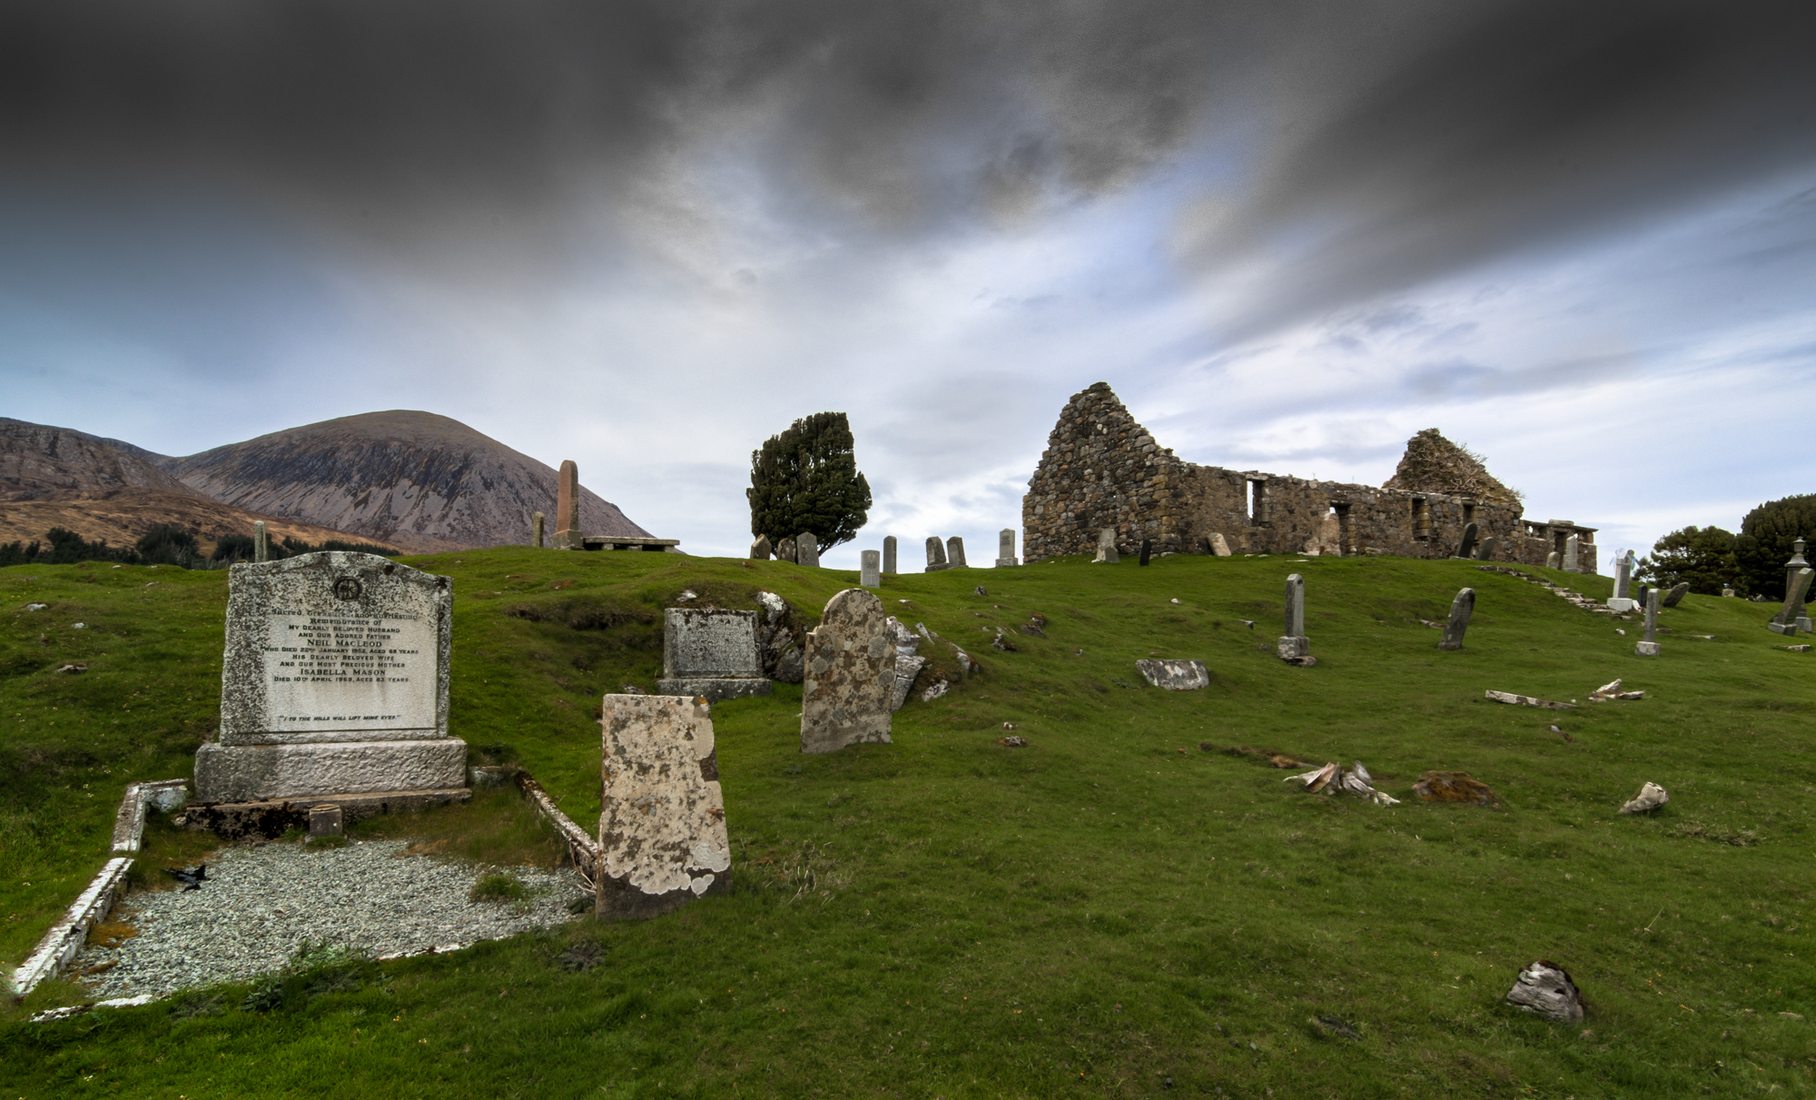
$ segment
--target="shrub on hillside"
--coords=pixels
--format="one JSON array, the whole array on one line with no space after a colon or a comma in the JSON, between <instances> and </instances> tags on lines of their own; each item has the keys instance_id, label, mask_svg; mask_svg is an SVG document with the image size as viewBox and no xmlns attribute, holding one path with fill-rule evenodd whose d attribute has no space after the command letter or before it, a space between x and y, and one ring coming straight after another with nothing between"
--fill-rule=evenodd
<instances>
[{"instance_id":1,"label":"shrub on hillside","mask_svg":"<svg viewBox=\"0 0 1816 1100\"><path fill-rule=\"evenodd\" d=\"M1763 503L1749 512L1743 519L1735 550L1738 569L1746 593L1777 600L1785 595L1785 564L1794 552L1794 542L1799 538L1816 540L1816 494L1806 494Z\"/></svg>"},{"instance_id":2,"label":"shrub on hillside","mask_svg":"<svg viewBox=\"0 0 1816 1100\"><path fill-rule=\"evenodd\" d=\"M1638 578L1660 588L1670 588L1679 583L1688 583L1693 593L1718 596L1724 587L1737 579L1737 568L1735 555L1736 535L1718 527L1699 528L1693 525L1669 533L1655 543L1652 555L1639 561L1636 572Z\"/></svg>"}]
</instances>

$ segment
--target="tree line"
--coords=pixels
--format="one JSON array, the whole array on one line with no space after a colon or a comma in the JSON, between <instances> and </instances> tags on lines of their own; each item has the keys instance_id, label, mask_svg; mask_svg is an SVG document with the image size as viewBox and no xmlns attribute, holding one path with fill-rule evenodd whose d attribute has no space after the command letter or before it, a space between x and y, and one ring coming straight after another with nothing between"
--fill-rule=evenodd
<instances>
[{"instance_id":1,"label":"tree line","mask_svg":"<svg viewBox=\"0 0 1816 1100\"><path fill-rule=\"evenodd\" d=\"M1738 534L1716 527L1689 526L1669 533L1655 543L1652 554L1637 561L1637 578L1665 587L1688 582L1691 592L1719 596L1724 587L1733 587L1739 596L1778 600L1785 596L1786 563L1794 552L1794 542L1801 537L1816 540L1816 494L1806 494L1763 503L1746 514Z\"/></svg>"},{"instance_id":2,"label":"tree line","mask_svg":"<svg viewBox=\"0 0 1816 1100\"><path fill-rule=\"evenodd\" d=\"M211 554L202 554L196 533L178 525L162 524L153 527L131 546L110 546L105 539L89 540L63 527L53 527L42 540L16 541L0 545L0 566L31 564L69 564L84 561L100 561L140 565L167 564L189 569L220 568L238 562L254 560L255 540L249 535L227 535L218 540ZM269 541L269 557L273 560L316 551L340 550L395 556L399 551L371 544L329 538L316 546L292 536Z\"/></svg>"}]
</instances>

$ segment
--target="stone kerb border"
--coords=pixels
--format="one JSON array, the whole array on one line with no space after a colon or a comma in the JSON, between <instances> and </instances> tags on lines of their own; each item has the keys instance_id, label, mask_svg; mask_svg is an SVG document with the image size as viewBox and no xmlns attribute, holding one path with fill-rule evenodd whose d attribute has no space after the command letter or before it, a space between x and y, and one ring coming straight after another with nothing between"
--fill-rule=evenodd
<instances>
[{"instance_id":1,"label":"stone kerb border","mask_svg":"<svg viewBox=\"0 0 1816 1100\"><path fill-rule=\"evenodd\" d=\"M126 876L135 861L127 857L116 857L109 860L103 869L60 919L46 934L32 953L14 972L11 979L12 995L15 1000L24 998L42 981L59 973L78 953L90 928L107 913L124 889Z\"/></svg>"},{"instance_id":2,"label":"stone kerb border","mask_svg":"<svg viewBox=\"0 0 1816 1100\"><path fill-rule=\"evenodd\" d=\"M596 874L600 859L600 849L596 840L561 811L543 787L528 772L518 771L515 777L516 784L525 797L529 799L541 817L551 825L564 842L577 871L590 890L597 890Z\"/></svg>"},{"instance_id":3,"label":"stone kerb border","mask_svg":"<svg viewBox=\"0 0 1816 1100\"><path fill-rule=\"evenodd\" d=\"M128 785L117 814L111 841L111 851L116 852L137 852L140 848L148 806L155 806L161 810L168 811L178 808L188 800L188 782L182 778L149 782L136 782Z\"/></svg>"}]
</instances>

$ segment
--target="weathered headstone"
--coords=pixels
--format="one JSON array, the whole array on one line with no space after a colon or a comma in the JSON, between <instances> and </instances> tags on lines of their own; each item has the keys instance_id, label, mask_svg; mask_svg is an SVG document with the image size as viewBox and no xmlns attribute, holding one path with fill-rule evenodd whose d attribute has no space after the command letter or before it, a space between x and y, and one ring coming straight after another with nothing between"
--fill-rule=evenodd
<instances>
[{"instance_id":1,"label":"weathered headstone","mask_svg":"<svg viewBox=\"0 0 1816 1100\"><path fill-rule=\"evenodd\" d=\"M1498 550L1498 539L1492 535L1482 541L1477 554L1477 560L1484 561L1494 561Z\"/></svg>"},{"instance_id":2,"label":"weathered headstone","mask_svg":"<svg viewBox=\"0 0 1816 1100\"><path fill-rule=\"evenodd\" d=\"M765 535L761 535L754 539L749 552L750 560L768 560L772 555L772 548L769 538Z\"/></svg>"},{"instance_id":3,"label":"weathered headstone","mask_svg":"<svg viewBox=\"0 0 1816 1100\"><path fill-rule=\"evenodd\" d=\"M1808 632L1810 628L1810 618L1805 607L1815 570L1805 565L1788 578L1784 604L1768 625L1776 633L1794 636L1800 629Z\"/></svg>"},{"instance_id":4,"label":"weathered headstone","mask_svg":"<svg viewBox=\"0 0 1816 1100\"><path fill-rule=\"evenodd\" d=\"M1309 658L1309 641L1304 632L1304 583L1301 574L1293 573L1287 578L1285 593L1285 632L1277 641L1277 651L1282 660L1300 664Z\"/></svg>"},{"instance_id":5,"label":"weathered headstone","mask_svg":"<svg viewBox=\"0 0 1816 1100\"><path fill-rule=\"evenodd\" d=\"M267 563L234 565L229 574L219 740L201 745L196 758L196 795L200 802L236 802L396 791L400 801L454 796L464 791L466 744L447 736L451 582L376 555L338 551L307 554Z\"/></svg>"},{"instance_id":6,"label":"weathered headstone","mask_svg":"<svg viewBox=\"0 0 1816 1100\"><path fill-rule=\"evenodd\" d=\"M999 533L999 555L995 562L997 568L1012 567L1019 565L1015 550L1015 531L1011 528L1004 528Z\"/></svg>"},{"instance_id":7,"label":"weathered headstone","mask_svg":"<svg viewBox=\"0 0 1816 1100\"><path fill-rule=\"evenodd\" d=\"M777 561L796 562L797 550L795 541L792 537L782 536L775 545L775 556Z\"/></svg>"},{"instance_id":8,"label":"weathered headstone","mask_svg":"<svg viewBox=\"0 0 1816 1100\"><path fill-rule=\"evenodd\" d=\"M1140 659L1136 662L1138 670L1151 685L1165 689L1178 691L1202 689L1209 684L1209 673L1201 661L1188 659Z\"/></svg>"},{"instance_id":9,"label":"weathered headstone","mask_svg":"<svg viewBox=\"0 0 1816 1100\"><path fill-rule=\"evenodd\" d=\"M1557 551L1552 551L1547 556L1546 563L1546 567L1554 569L1559 568L1561 560L1560 555Z\"/></svg>"},{"instance_id":10,"label":"weathered headstone","mask_svg":"<svg viewBox=\"0 0 1816 1100\"><path fill-rule=\"evenodd\" d=\"M602 789L598 864L595 876L596 913L604 918L638 918L659 915L703 894L723 892L729 884L730 853L709 703L683 696L613 694L602 697Z\"/></svg>"},{"instance_id":11,"label":"weathered headstone","mask_svg":"<svg viewBox=\"0 0 1816 1100\"><path fill-rule=\"evenodd\" d=\"M795 560L800 566L818 568L820 564L819 557L819 550L816 537L812 532L802 532L795 540Z\"/></svg>"},{"instance_id":12,"label":"weathered headstone","mask_svg":"<svg viewBox=\"0 0 1816 1100\"><path fill-rule=\"evenodd\" d=\"M793 623L790 607L782 597L773 592L761 591L756 595L761 608L757 628L758 651L763 674L772 681L799 684L803 678L803 655L799 633Z\"/></svg>"},{"instance_id":13,"label":"weathered headstone","mask_svg":"<svg viewBox=\"0 0 1816 1100\"><path fill-rule=\"evenodd\" d=\"M1094 563L1119 563L1119 557L1116 542L1116 534L1114 528L1101 528L1099 533Z\"/></svg>"},{"instance_id":14,"label":"weathered headstone","mask_svg":"<svg viewBox=\"0 0 1816 1100\"><path fill-rule=\"evenodd\" d=\"M537 548L544 548L546 544L546 521L544 513L540 511L533 511L532 516L532 545Z\"/></svg>"},{"instance_id":15,"label":"weathered headstone","mask_svg":"<svg viewBox=\"0 0 1816 1100\"><path fill-rule=\"evenodd\" d=\"M580 491L576 463L572 460L563 460L559 469L557 495L555 547L567 549L580 549L584 548L583 533L580 526Z\"/></svg>"},{"instance_id":16,"label":"weathered headstone","mask_svg":"<svg viewBox=\"0 0 1816 1100\"><path fill-rule=\"evenodd\" d=\"M827 604L820 625L808 634L802 700L801 751L805 753L831 752L856 743L889 743L897 651L879 598L861 589L847 589L835 595Z\"/></svg>"},{"instance_id":17,"label":"weathered headstone","mask_svg":"<svg viewBox=\"0 0 1816 1100\"><path fill-rule=\"evenodd\" d=\"M254 521L254 563L263 563L270 560L269 543L269 534L266 522L262 520Z\"/></svg>"},{"instance_id":18,"label":"weathered headstone","mask_svg":"<svg viewBox=\"0 0 1816 1100\"><path fill-rule=\"evenodd\" d=\"M1675 608L1689 592L1690 587L1688 582L1679 582L1666 592L1661 601L1661 608Z\"/></svg>"},{"instance_id":19,"label":"weathered headstone","mask_svg":"<svg viewBox=\"0 0 1816 1100\"><path fill-rule=\"evenodd\" d=\"M880 552L875 550L863 550L861 554L861 572L860 583L863 587L872 588L881 587Z\"/></svg>"},{"instance_id":20,"label":"weathered headstone","mask_svg":"<svg viewBox=\"0 0 1816 1100\"><path fill-rule=\"evenodd\" d=\"M771 683L764 675L756 637L756 612L703 608L667 608L664 617L663 676L658 682L658 691L671 695L700 696L715 701L770 693Z\"/></svg>"},{"instance_id":21,"label":"weathered headstone","mask_svg":"<svg viewBox=\"0 0 1816 1100\"><path fill-rule=\"evenodd\" d=\"M1642 641L1636 643L1635 650L1637 656L1656 656L1659 652L1659 646L1656 640L1656 623L1660 602L1660 592L1656 589L1649 589L1645 596L1644 636Z\"/></svg>"},{"instance_id":22,"label":"weathered headstone","mask_svg":"<svg viewBox=\"0 0 1816 1100\"><path fill-rule=\"evenodd\" d=\"M1464 587L1454 597L1443 635L1438 645L1439 650L1453 651L1462 649L1465 634L1476 600L1476 594L1474 588Z\"/></svg>"},{"instance_id":23,"label":"weathered headstone","mask_svg":"<svg viewBox=\"0 0 1816 1100\"><path fill-rule=\"evenodd\" d=\"M962 538L958 536L948 537L946 544L948 565L952 568L968 568L965 554L965 550Z\"/></svg>"},{"instance_id":24,"label":"weathered headstone","mask_svg":"<svg viewBox=\"0 0 1816 1100\"><path fill-rule=\"evenodd\" d=\"M938 536L931 536L927 538L925 546L927 559L926 572L942 571L948 567L944 546Z\"/></svg>"},{"instance_id":25,"label":"weathered headstone","mask_svg":"<svg viewBox=\"0 0 1816 1100\"><path fill-rule=\"evenodd\" d=\"M1464 527L1455 557L1468 559L1474 555L1479 533L1479 525L1472 520Z\"/></svg>"},{"instance_id":26,"label":"weathered headstone","mask_svg":"<svg viewBox=\"0 0 1816 1100\"><path fill-rule=\"evenodd\" d=\"M1215 532L1209 537L1213 556L1226 557L1231 556L1231 550L1225 537L1221 532Z\"/></svg>"},{"instance_id":27,"label":"weathered headstone","mask_svg":"<svg viewBox=\"0 0 1816 1100\"><path fill-rule=\"evenodd\" d=\"M1152 540L1144 538L1140 544L1139 551L1138 564L1144 567L1150 564L1152 549Z\"/></svg>"},{"instance_id":28,"label":"weathered headstone","mask_svg":"<svg viewBox=\"0 0 1816 1100\"><path fill-rule=\"evenodd\" d=\"M1580 568L1580 535L1572 534L1566 539L1561 568L1569 572L1578 572Z\"/></svg>"},{"instance_id":29,"label":"weathered headstone","mask_svg":"<svg viewBox=\"0 0 1816 1100\"><path fill-rule=\"evenodd\" d=\"M897 554L898 544L896 536L890 535L883 540L881 571L884 575L897 575L898 556Z\"/></svg>"},{"instance_id":30,"label":"weathered headstone","mask_svg":"<svg viewBox=\"0 0 1816 1100\"><path fill-rule=\"evenodd\" d=\"M1634 562L1634 552L1628 549L1616 562L1616 569L1612 596L1607 601L1607 606L1614 611L1624 613L1632 610L1640 604L1630 596L1632 570Z\"/></svg>"}]
</instances>

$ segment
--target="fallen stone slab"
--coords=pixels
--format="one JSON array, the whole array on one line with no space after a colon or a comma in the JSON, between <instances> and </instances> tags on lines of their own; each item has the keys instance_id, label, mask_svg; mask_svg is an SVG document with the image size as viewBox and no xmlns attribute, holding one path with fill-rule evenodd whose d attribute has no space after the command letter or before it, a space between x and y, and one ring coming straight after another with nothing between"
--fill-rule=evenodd
<instances>
[{"instance_id":1,"label":"fallen stone slab","mask_svg":"<svg viewBox=\"0 0 1816 1100\"><path fill-rule=\"evenodd\" d=\"M1592 692L1589 697L1592 702L1619 700L1634 700L1643 699L1646 693L1642 690L1622 691L1622 679L1618 678L1599 687Z\"/></svg>"},{"instance_id":2,"label":"fallen stone slab","mask_svg":"<svg viewBox=\"0 0 1816 1100\"><path fill-rule=\"evenodd\" d=\"M1546 709L1567 710L1576 708L1576 703L1549 700L1490 689L1485 692L1485 697L1496 702L1513 705L1522 705Z\"/></svg>"},{"instance_id":3,"label":"fallen stone slab","mask_svg":"<svg viewBox=\"0 0 1816 1100\"><path fill-rule=\"evenodd\" d=\"M1304 774L1287 777L1286 782L1300 781L1309 793L1347 793L1365 798L1379 805L1394 805L1401 801L1373 788L1372 778L1363 764L1357 760L1348 770L1332 762Z\"/></svg>"},{"instance_id":4,"label":"fallen stone slab","mask_svg":"<svg viewBox=\"0 0 1816 1100\"><path fill-rule=\"evenodd\" d=\"M1186 659L1138 659L1136 664L1143 677L1153 686L1174 691L1198 690L1208 686L1210 679L1206 666L1201 661Z\"/></svg>"}]
</instances>

